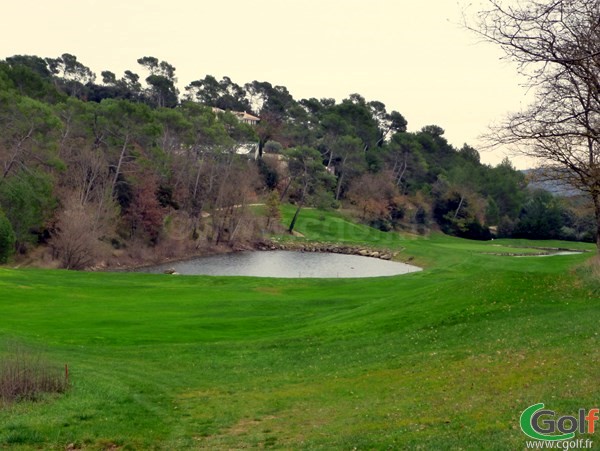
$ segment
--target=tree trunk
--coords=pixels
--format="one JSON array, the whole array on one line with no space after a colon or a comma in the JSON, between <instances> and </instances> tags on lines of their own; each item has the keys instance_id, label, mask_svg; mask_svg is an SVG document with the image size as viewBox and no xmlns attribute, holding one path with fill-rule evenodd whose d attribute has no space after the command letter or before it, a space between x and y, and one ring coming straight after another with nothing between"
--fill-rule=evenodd
<instances>
[{"instance_id":1,"label":"tree trunk","mask_svg":"<svg viewBox=\"0 0 600 451\"><path fill-rule=\"evenodd\" d=\"M198 164L198 167L195 182L193 191L192 195L192 199L194 199L195 200L197 195L200 178L201 172L202 167L201 164Z\"/></svg>"},{"instance_id":2,"label":"tree trunk","mask_svg":"<svg viewBox=\"0 0 600 451\"><path fill-rule=\"evenodd\" d=\"M600 251L600 192L598 193L594 193L592 194L594 206L595 215L596 223L596 245L598 250Z\"/></svg>"},{"instance_id":3,"label":"tree trunk","mask_svg":"<svg viewBox=\"0 0 600 451\"><path fill-rule=\"evenodd\" d=\"M232 218L232 229L229 236L229 244L232 245L234 244L234 240L237 233L243 220L244 216L246 203L246 199L243 199L241 204L237 210L238 215ZM234 212L235 215L235 209Z\"/></svg>"},{"instance_id":4,"label":"tree trunk","mask_svg":"<svg viewBox=\"0 0 600 451\"><path fill-rule=\"evenodd\" d=\"M336 193L335 200L338 201L340 196L342 184L344 176L344 173L342 172L339 177L336 189Z\"/></svg>"},{"instance_id":5,"label":"tree trunk","mask_svg":"<svg viewBox=\"0 0 600 451\"><path fill-rule=\"evenodd\" d=\"M596 216L596 220L597 224L596 231L597 234L596 239L596 245L599 252L600 250L600 212L597 211Z\"/></svg>"},{"instance_id":6,"label":"tree trunk","mask_svg":"<svg viewBox=\"0 0 600 451\"><path fill-rule=\"evenodd\" d=\"M124 159L128 144L128 138L126 138L122 147L117 166L115 171L115 175L112 184L111 188L111 192L114 196L115 192L115 189L118 179L123 161Z\"/></svg>"},{"instance_id":7,"label":"tree trunk","mask_svg":"<svg viewBox=\"0 0 600 451\"><path fill-rule=\"evenodd\" d=\"M296 223L297 219L298 216L302 207L302 203L299 203L299 204L291 222L289 227L288 231L290 234L292 233Z\"/></svg>"},{"instance_id":8,"label":"tree trunk","mask_svg":"<svg viewBox=\"0 0 600 451\"><path fill-rule=\"evenodd\" d=\"M344 157L341 162L338 181L336 188L336 195L335 197L336 201L339 200L343 180L345 172L345 165L348 158L348 152Z\"/></svg>"},{"instance_id":9,"label":"tree trunk","mask_svg":"<svg viewBox=\"0 0 600 451\"><path fill-rule=\"evenodd\" d=\"M258 148L258 159L262 159L264 147L266 143L269 138L265 138L263 139L259 139Z\"/></svg>"},{"instance_id":10,"label":"tree trunk","mask_svg":"<svg viewBox=\"0 0 600 451\"><path fill-rule=\"evenodd\" d=\"M453 219L456 219L457 217L464 200L464 195L461 195L460 201L458 206L455 212Z\"/></svg>"},{"instance_id":11,"label":"tree trunk","mask_svg":"<svg viewBox=\"0 0 600 451\"><path fill-rule=\"evenodd\" d=\"M282 192L280 196L280 202L282 202L285 197L286 194L294 179L294 177L289 177L289 180L287 184Z\"/></svg>"},{"instance_id":12,"label":"tree trunk","mask_svg":"<svg viewBox=\"0 0 600 451\"><path fill-rule=\"evenodd\" d=\"M404 160L402 169L397 179L397 183L396 183L399 188L402 186L401 194L405 194L404 184L402 180L407 169L407 160L408 154L406 151L404 154Z\"/></svg>"}]
</instances>

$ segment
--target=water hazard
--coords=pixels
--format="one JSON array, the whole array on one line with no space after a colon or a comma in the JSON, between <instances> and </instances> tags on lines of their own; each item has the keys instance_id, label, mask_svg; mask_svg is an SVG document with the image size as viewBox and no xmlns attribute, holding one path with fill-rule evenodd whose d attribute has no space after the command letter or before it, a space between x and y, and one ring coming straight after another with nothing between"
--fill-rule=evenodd
<instances>
[{"instance_id":1,"label":"water hazard","mask_svg":"<svg viewBox=\"0 0 600 451\"><path fill-rule=\"evenodd\" d=\"M402 263L361 256L329 253L314 253L291 251L249 251L205 257L139 269L138 272L157 273L163 273L167 270L172 268L180 275L252 276L257 277L300 278L356 278L390 276L422 271L419 267Z\"/></svg>"}]
</instances>

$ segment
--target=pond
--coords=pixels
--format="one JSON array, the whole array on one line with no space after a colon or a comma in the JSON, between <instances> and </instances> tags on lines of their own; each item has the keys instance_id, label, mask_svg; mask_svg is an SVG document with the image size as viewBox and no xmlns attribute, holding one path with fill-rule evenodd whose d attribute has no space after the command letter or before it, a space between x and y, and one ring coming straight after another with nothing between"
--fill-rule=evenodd
<instances>
[{"instance_id":1,"label":"pond","mask_svg":"<svg viewBox=\"0 0 600 451\"><path fill-rule=\"evenodd\" d=\"M315 253L287 251L247 251L199 258L138 269L137 272L162 273L171 268L179 274L188 275L252 276L257 277L300 278L355 278L389 276L405 274L422 270L418 267L402 263L361 256L330 253Z\"/></svg>"},{"instance_id":2,"label":"pond","mask_svg":"<svg viewBox=\"0 0 600 451\"><path fill-rule=\"evenodd\" d=\"M568 250L564 251L558 251L545 254L520 255L515 256L518 257L550 257L554 256L571 255L583 254L583 251L571 251Z\"/></svg>"}]
</instances>

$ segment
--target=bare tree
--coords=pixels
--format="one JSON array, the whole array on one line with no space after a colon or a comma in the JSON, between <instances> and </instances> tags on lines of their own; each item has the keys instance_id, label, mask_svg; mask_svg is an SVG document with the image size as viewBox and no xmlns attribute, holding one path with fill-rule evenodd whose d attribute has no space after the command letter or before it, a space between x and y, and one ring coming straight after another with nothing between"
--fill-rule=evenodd
<instances>
[{"instance_id":1,"label":"bare tree","mask_svg":"<svg viewBox=\"0 0 600 451\"><path fill-rule=\"evenodd\" d=\"M237 237L248 221L247 208L249 201L255 197L255 191L258 181L258 175L255 166L239 160L235 155L228 155L216 166L219 172L211 192L208 192L212 206L210 217L212 229L212 238L217 245L225 243L231 245L235 244Z\"/></svg>"},{"instance_id":2,"label":"bare tree","mask_svg":"<svg viewBox=\"0 0 600 451\"><path fill-rule=\"evenodd\" d=\"M157 194L159 185L157 179L150 173L141 173L140 180L134 187L134 194L125 216L130 229L131 237L137 236L144 239L148 239L151 244L156 244L163 230L164 219L167 212L160 204Z\"/></svg>"},{"instance_id":3,"label":"bare tree","mask_svg":"<svg viewBox=\"0 0 600 451\"><path fill-rule=\"evenodd\" d=\"M489 8L478 13L476 24L466 26L488 41L501 46L508 59L517 63L521 73L526 76L531 87L535 88L536 96L531 106L510 116L491 132L496 144L510 144L519 153L537 159L546 177L557 179L581 190L589 195L594 205L597 228L597 245L600 249L600 0L527 0L510 4L501 0L488 0Z\"/></svg>"},{"instance_id":4,"label":"bare tree","mask_svg":"<svg viewBox=\"0 0 600 451\"><path fill-rule=\"evenodd\" d=\"M82 205L79 196L74 194L66 199L64 207L58 215L56 226L51 241L55 256L59 259L62 267L68 269L84 269L92 266L101 255L101 244L98 240L102 233L101 225L97 220L97 208L91 204Z\"/></svg>"}]
</instances>

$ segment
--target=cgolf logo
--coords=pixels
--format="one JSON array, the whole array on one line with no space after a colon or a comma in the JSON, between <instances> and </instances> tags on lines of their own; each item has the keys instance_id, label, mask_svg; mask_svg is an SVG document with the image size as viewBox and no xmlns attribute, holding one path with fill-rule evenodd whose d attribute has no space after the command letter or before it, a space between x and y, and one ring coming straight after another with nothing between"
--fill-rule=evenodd
<instances>
[{"instance_id":1,"label":"cgolf logo","mask_svg":"<svg viewBox=\"0 0 600 451\"><path fill-rule=\"evenodd\" d=\"M575 437L575 432L593 434L595 431L595 422L599 420L600 409L596 408L591 409L586 413L585 409L579 409L578 416L562 416L556 419L555 411L544 409L544 403L539 403L529 407L522 412L520 419L520 426L523 432L528 436L536 440L555 441L562 441L569 440Z\"/></svg>"}]
</instances>

